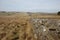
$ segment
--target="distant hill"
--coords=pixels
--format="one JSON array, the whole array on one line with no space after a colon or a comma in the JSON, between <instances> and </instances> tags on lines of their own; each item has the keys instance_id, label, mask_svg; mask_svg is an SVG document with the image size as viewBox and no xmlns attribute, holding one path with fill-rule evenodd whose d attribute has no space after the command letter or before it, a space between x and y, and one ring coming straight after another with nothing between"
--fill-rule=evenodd
<instances>
[{"instance_id":1,"label":"distant hill","mask_svg":"<svg viewBox=\"0 0 60 40\"><path fill-rule=\"evenodd\" d=\"M32 14L43 15L57 15L57 13L50 13L38 12L10 12L0 11L0 16L3 15L11 15L19 13L26 13L30 15Z\"/></svg>"}]
</instances>

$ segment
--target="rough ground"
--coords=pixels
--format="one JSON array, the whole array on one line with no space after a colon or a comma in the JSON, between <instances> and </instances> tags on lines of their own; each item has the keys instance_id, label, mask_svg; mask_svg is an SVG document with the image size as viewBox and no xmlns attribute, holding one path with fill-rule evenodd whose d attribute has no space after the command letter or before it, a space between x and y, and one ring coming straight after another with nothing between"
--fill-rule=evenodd
<instances>
[{"instance_id":1,"label":"rough ground","mask_svg":"<svg viewBox=\"0 0 60 40\"><path fill-rule=\"evenodd\" d=\"M60 40L60 16L56 15L40 15L36 14L38 15L34 14L30 14L32 15L25 13L21 13L23 14L17 14L4 16L2 16L4 15L0 16L0 40Z\"/></svg>"}]
</instances>

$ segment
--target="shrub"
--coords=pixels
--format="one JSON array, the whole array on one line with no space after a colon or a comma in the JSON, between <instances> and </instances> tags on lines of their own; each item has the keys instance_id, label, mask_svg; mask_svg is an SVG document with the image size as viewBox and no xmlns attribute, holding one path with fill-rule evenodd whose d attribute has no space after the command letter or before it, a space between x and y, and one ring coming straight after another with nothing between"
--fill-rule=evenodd
<instances>
[{"instance_id":1,"label":"shrub","mask_svg":"<svg viewBox=\"0 0 60 40\"><path fill-rule=\"evenodd\" d=\"M60 15L60 11L56 14L59 15Z\"/></svg>"}]
</instances>

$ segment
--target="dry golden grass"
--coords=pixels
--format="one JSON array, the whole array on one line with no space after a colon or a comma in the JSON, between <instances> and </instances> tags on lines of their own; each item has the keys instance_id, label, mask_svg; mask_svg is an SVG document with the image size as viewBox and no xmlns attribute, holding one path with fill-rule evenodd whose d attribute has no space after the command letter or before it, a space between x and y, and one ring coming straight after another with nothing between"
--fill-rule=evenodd
<instances>
[{"instance_id":1,"label":"dry golden grass","mask_svg":"<svg viewBox=\"0 0 60 40\"><path fill-rule=\"evenodd\" d=\"M29 24L31 26L29 23L29 16L26 14L14 14L16 15L4 16L0 16L0 40L23 40L27 39L26 36L28 36L28 40L29 40L29 38L33 35L28 35L31 33L30 30ZM28 28L29 28L29 29L28 30Z\"/></svg>"},{"instance_id":2,"label":"dry golden grass","mask_svg":"<svg viewBox=\"0 0 60 40\"><path fill-rule=\"evenodd\" d=\"M39 40L40 37L37 39L34 37L33 28L32 22L30 20L33 18L45 18L43 19L47 18L58 19L59 21L60 17L60 16L56 15L41 15L31 14L31 16L28 16L30 15L26 13L22 13L20 14L16 14L8 16L0 16L0 40L35 40ZM47 36L48 40L60 40L59 38L53 35L51 36L50 32L48 35L47 33ZM42 38L41 40L43 40ZM50 34L50 35L49 36L49 34Z\"/></svg>"}]
</instances>

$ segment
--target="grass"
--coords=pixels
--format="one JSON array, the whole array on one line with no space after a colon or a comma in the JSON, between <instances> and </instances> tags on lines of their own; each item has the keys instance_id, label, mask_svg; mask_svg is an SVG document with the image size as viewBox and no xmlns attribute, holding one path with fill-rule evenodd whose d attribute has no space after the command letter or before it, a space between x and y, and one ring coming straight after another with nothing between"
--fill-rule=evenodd
<instances>
[{"instance_id":1,"label":"grass","mask_svg":"<svg viewBox=\"0 0 60 40\"><path fill-rule=\"evenodd\" d=\"M60 20L60 16L56 15L49 15L45 14L47 15L43 14L33 14L35 13L30 14L22 12L20 13L15 13L9 12L11 13L0 13L0 40L38 40L34 37L33 28L34 30L33 25L33 23L31 21L32 18L37 18L35 19L39 18L40 20L40 18L47 19L53 19L54 20L55 19ZM55 40L55 37L52 37L51 35L46 37L49 39L47 40L50 40L50 38L48 37L51 37L51 40L54 40ZM57 40L60 40L59 37ZM54 36L56 35L51 34ZM38 39L39 40L40 36ZM49 28L48 27L48 29L49 29ZM58 37L58 36L57 35L57 37ZM42 40L42 39L41 38L41 40Z\"/></svg>"}]
</instances>

